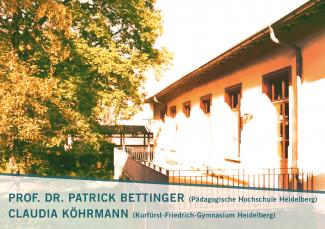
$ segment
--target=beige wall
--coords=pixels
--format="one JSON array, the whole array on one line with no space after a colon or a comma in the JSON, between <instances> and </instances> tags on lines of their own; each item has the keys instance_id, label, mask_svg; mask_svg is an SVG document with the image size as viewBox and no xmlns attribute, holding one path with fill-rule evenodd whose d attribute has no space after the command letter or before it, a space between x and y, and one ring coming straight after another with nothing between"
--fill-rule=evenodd
<instances>
[{"instance_id":1,"label":"beige wall","mask_svg":"<svg viewBox=\"0 0 325 229\"><path fill-rule=\"evenodd\" d=\"M266 95L262 93L262 75L269 72L285 67L292 64L292 58L285 53L280 54L282 55L270 56L266 61L253 63L249 67L235 71L223 78L218 79L200 87L195 88L190 91L179 96L168 102L167 106L177 106L177 117L174 119L167 117L164 129L160 135L159 144L170 145L167 147L175 149L182 159L184 158L199 165L203 164L216 167L227 164L234 167L241 166L247 167L248 166L274 167L274 163L277 163L277 154L275 153L277 145L276 132L276 116L274 108L272 104ZM228 105L224 100L224 89L237 83L242 83L241 114L245 113L253 115L252 120L247 123L243 128L242 132L241 151L241 163L226 163L224 159L231 150L231 124L231 111ZM210 93L212 94L212 101L211 114L207 117L200 108L200 97ZM190 118L186 118L182 111L182 103L188 100L191 100L192 109ZM176 124L178 128L176 132Z\"/></svg>"},{"instance_id":2,"label":"beige wall","mask_svg":"<svg viewBox=\"0 0 325 229\"><path fill-rule=\"evenodd\" d=\"M212 167L241 168L277 168L282 167L277 151L276 111L270 100L262 91L262 76L266 74L288 66L292 67L292 78L296 74L295 70L296 66L294 52L289 48L284 48L274 44L274 50L266 53L259 58L238 64L236 68L222 76L216 75L215 80L194 88L171 99L167 104L167 117L165 123L160 126L160 131L157 139L157 148L171 149L177 151L171 154L173 160L177 160L182 163L199 167L205 165ZM299 123L298 166L307 170L312 170L317 174L325 171L325 47L325 29L319 29L303 39L294 41L302 48L303 58L303 82L298 81L298 113ZM241 150L240 163L230 162L225 160L232 148L231 137L231 110L224 100L224 92L225 88L242 82L241 114L252 114L252 119L244 125L241 134ZM206 116L200 108L200 96L212 93L212 107L210 116ZM190 118L186 118L182 112L183 102L190 100L192 108ZM169 118L169 109L172 105L177 107L177 115L175 119ZM290 86L290 116L292 116L292 86ZM291 152L289 152L288 164L289 168L291 164ZM159 111L155 111L155 118L158 118ZM290 131L291 138L293 133Z\"/></svg>"},{"instance_id":3,"label":"beige wall","mask_svg":"<svg viewBox=\"0 0 325 229\"><path fill-rule=\"evenodd\" d=\"M299 147L298 163L299 167L312 170L316 176L315 181L316 189L325 190L325 28L317 34L313 34L314 39L306 39L300 42L301 47L303 48L304 62L303 80L300 86L299 98L299 140L298 149Z\"/></svg>"}]
</instances>

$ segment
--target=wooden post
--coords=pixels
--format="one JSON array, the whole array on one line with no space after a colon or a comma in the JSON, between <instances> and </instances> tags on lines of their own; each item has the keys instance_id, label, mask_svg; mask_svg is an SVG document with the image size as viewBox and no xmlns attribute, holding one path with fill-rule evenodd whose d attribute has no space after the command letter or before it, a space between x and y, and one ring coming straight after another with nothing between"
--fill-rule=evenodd
<instances>
[{"instance_id":1,"label":"wooden post","mask_svg":"<svg viewBox=\"0 0 325 229\"><path fill-rule=\"evenodd\" d=\"M146 135L147 134L143 133L143 137L144 135L143 140L143 144L145 147L146 143Z\"/></svg>"},{"instance_id":2,"label":"wooden post","mask_svg":"<svg viewBox=\"0 0 325 229\"><path fill-rule=\"evenodd\" d=\"M147 146L149 160L153 160L153 155L151 153L151 146L150 137L150 133L148 133Z\"/></svg>"},{"instance_id":3,"label":"wooden post","mask_svg":"<svg viewBox=\"0 0 325 229\"><path fill-rule=\"evenodd\" d=\"M121 135L122 143L122 148L125 153L125 134L123 134Z\"/></svg>"}]
</instances>

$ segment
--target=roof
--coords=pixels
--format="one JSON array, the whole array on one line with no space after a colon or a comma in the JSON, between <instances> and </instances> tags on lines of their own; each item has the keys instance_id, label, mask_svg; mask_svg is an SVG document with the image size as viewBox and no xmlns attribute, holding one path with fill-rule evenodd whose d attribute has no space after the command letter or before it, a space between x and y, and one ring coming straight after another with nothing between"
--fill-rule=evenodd
<instances>
[{"instance_id":1,"label":"roof","mask_svg":"<svg viewBox=\"0 0 325 229\"><path fill-rule=\"evenodd\" d=\"M103 134L109 134L107 135L118 134L148 134L152 133L144 126L138 125L102 125L100 126L99 127L99 132Z\"/></svg>"},{"instance_id":2,"label":"roof","mask_svg":"<svg viewBox=\"0 0 325 229\"><path fill-rule=\"evenodd\" d=\"M269 37L269 27L265 27L265 28L246 39L210 61L198 68L179 79L154 95L146 99L145 102L148 103L155 101L154 98L158 99L171 93L188 83L195 79L200 77L203 73L224 63L241 53L246 49L250 47L254 46L260 43L264 40ZM320 7L324 7L325 0L311 0L277 21L271 25L275 29L279 29L283 27L298 23L300 19L318 11Z\"/></svg>"}]
</instances>

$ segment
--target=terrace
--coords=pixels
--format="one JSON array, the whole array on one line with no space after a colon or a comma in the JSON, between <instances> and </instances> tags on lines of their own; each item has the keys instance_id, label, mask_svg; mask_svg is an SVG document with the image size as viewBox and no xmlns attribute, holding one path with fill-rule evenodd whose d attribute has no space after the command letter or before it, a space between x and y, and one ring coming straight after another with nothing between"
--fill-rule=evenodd
<instances>
[{"instance_id":1,"label":"terrace","mask_svg":"<svg viewBox=\"0 0 325 229\"><path fill-rule=\"evenodd\" d=\"M194 168L167 161L162 161L157 155L158 153L154 151L152 146L125 146L114 148L114 172L116 180L120 178L125 179L147 181L170 183L205 185L215 185L229 187L243 187L258 188L275 189L288 190L313 191L313 173L305 171L301 169L281 168L249 169L227 169L203 167L201 168Z\"/></svg>"}]
</instances>

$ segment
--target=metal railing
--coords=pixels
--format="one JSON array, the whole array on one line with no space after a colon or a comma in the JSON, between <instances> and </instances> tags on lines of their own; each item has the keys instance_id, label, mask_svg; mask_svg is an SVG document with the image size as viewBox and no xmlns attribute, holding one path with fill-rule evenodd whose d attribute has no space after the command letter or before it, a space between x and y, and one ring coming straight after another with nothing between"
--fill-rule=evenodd
<instances>
[{"instance_id":1,"label":"metal railing","mask_svg":"<svg viewBox=\"0 0 325 229\"><path fill-rule=\"evenodd\" d=\"M294 190L309 191L313 191L313 173L297 169L285 168L271 169L217 169L195 170L168 170L169 182L173 183L190 184L213 185L232 187L244 187L268 189Z\"/></svg>"},{"instance_id":2,"label":"metal railing","mask_svg":"<svg viewBox=\"0 0 325 229\"><path fill-rule=\"evenodd\" d=\"M302 169L282 168L252 169L213 169L209 168L203 169L198 169L184 170L186 169L175 170L167 169L157 165L152 162L155 156L155 153L153 147L143 146L126 146L124 150L128 157L144 165L149 168L154 172L158 172L167 177L170 183L188 184L211 185L215 185L229 187L247 187L252 188L273 189L305 191L313 191L313 173L308 171L307 172Z\"/></svg>"}]
</instances>

